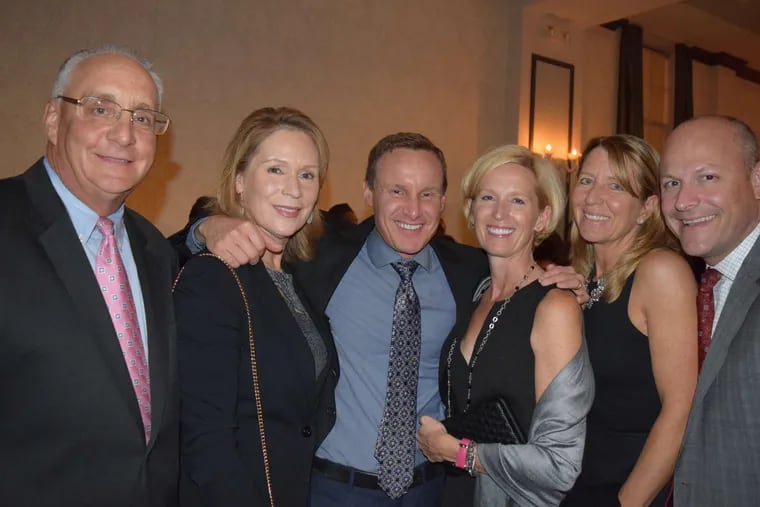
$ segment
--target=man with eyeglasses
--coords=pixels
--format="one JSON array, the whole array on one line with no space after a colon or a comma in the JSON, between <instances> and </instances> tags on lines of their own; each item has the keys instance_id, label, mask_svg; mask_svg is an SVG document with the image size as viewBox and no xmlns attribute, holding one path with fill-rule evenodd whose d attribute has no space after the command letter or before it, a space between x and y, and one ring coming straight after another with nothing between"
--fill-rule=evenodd
<instances>
[{"instance_id":1,"label":"man with eyeglasses","mask_svg":"<svg viewBox=\"0 0 760 507\"><path fill-rule=\"evenodd\" d=\"M75 52L60 68L43 115L47 140L46 155L21 175L0 181L0 361L0 505L69 506L176 506L178 467L178 399L176 375L175 329L170 289L176 269L176 256L159 231L141 216L123 205L127 196L144 179L154 161L157 135L165 133L171 121L161 108L161 82L148 63L126 49L108 47Z\"/></svg>"}]
</instances>

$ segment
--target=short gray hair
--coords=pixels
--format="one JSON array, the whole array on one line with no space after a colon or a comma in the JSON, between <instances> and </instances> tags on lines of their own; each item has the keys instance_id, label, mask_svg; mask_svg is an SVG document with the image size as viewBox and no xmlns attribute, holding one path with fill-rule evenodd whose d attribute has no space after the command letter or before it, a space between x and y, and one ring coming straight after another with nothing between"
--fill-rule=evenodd
<instances>
[{"instance_id":1,"label":"short gray hair","mask_svg":"<svg viewBox=\"0 0 760 507\"><path fill-rule=\"evenodd\" d=\"M56 97L64 94L64 91L70 80L71 76L79 65L88 58L99 55L110 54L121 55L131 59L143 67L150 76L157 90L158 98L158 104L157 108L160 109L162 101L163 87L161 78L153 69L152 63L148 60L142 57L136 52L129 48L112 45L100 46L102 47L82 49L78 51L70 56L63 62L58 71L52 89L51 96Z\"/></svg>"},{"instance_id":2,"label":"short gray hair","mask_svg":"<svg viewBox=\"0 0 760 507\"><path fill-rule=\"evenodd\" d=\"M749 125L740 119L730 116L723 115L722 118L732 125L742 147L745 164L750 171L760 160L760 154L758 151L758 146L757 137L755 133Z\"/></svg>"}]
</instances>

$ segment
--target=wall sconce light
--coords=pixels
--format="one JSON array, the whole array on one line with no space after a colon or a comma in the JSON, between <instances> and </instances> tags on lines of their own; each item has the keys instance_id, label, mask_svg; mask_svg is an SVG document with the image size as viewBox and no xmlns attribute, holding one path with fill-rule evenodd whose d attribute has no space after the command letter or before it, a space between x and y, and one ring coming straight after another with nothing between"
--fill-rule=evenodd
<instances>
[{"instance_id":1,"label":"wall sconce light","mask_svg":"<svg viewBox=\"0 0 760 507\"><path fill-rule=\"evenodd\" d=\"M567 160L567 170L571 173L576 171L580 168L578 166L581 154L574 148L568 153Z\"/></svg>"}]
</instances>

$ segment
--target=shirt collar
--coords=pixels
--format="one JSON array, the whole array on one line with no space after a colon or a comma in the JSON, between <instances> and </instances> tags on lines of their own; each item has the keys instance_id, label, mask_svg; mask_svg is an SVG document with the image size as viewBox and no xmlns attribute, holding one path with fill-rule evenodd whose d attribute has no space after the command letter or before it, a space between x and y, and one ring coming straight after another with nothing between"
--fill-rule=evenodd
<instances>
[{"instance_id":1,"label":"shirt collar","mask_svg":"<svg viewBox=\"0 0 760 507\"><path fill-rule=\"evenodd\" d=\"M59 176L52 167L45 156L43 163L51 183L64 205L68 213L80 241L85 242L89 241L94 231L96 231L96 225L99 215L96 213L72 193L64 184ZM123 222L124 212L124 203L116 211L107 217L114 223L115 237L122 237L124 226Z\"/></svg>"},{"instance_id":2,"label":"shirt collar","mask_svg":"<svg viewBox=\"0 0 760 507\"><path fill-rule=\"evenodd\" d=\"M757 239L760 235L760 221L748 236L730 253L713 267L720 272L722 276L728 278L733 282L745 259L751 250Z\"/></svg>"},{"instance_id":3,"label":"shirt collar","mask_svg":"<svg viewBox=\"0 0 760 507\"><path fill-rule=\"evenodd\" d=\"M367 237L366 245L369 258L373 265L378 268L404 259L383 240L375 227ZM429 272L432 267L432 247L428 244L412 258L424 269Z\"/></svg>"}]
</instances>

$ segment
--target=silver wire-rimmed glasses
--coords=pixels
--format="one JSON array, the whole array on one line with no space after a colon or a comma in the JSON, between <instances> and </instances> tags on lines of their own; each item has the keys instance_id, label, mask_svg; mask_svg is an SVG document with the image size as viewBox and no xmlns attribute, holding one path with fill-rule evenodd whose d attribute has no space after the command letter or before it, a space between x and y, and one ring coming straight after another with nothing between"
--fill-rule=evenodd
<instances>
[{"instance_id":1,"label":"silver wire-rimmed glasses","mask_svg":"<svg viewBox=\"0 0 760 507\"><path fill-rule=\"evenodd\" d=\"M77 99L60 95L57 98L74 105L80 106L80 110L83 117L88 120L105 124L113 124L118 121L123 111L130 113L131 123L137 128L149 131L156 135L163 135L167 130L170 123L170 117L163 113L148 108L127 109L112 100L99 97L87 96Z\"/></svg>"}]
</instances>

